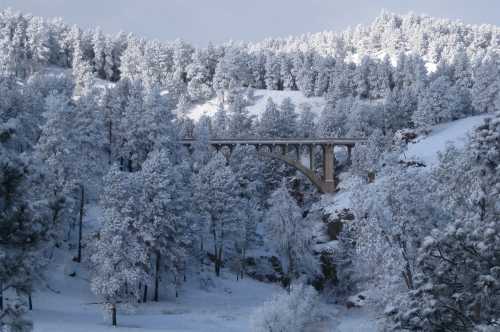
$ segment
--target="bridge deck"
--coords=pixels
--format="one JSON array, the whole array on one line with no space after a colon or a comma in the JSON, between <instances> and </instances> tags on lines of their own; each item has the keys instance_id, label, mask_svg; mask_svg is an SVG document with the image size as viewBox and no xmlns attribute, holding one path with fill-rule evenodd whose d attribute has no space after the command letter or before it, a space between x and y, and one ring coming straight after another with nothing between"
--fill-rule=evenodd
<instances>
[{"instance_id":1,"label":"bridge deck","mask_svg":"<svg viewBox=\"0 0 500 332\"><path fill-rule=\"evenodd\" d=\"M358 143L362 143L366 141L366 139L354 138L291 138L257 139L251 138L249 139L210 139L207 143L214 145L236 145L243 144L258 145L262 145L301 144L314 144L337 145L354 145ZM183 144L191 144L197 140L193 139L185 139L180 142Z\"/></svg>"}]
</instances>

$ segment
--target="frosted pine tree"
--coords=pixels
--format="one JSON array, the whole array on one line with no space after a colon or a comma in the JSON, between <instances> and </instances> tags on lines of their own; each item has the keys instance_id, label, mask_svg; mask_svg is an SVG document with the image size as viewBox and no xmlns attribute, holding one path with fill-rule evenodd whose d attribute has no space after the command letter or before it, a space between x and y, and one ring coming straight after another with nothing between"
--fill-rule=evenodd
<instances>
[{"instance_id":1,"label":"frosted pine tree","mask_svg":"<svg viewBox=\"0 0 500 332\"><path fill-rule=\"evenodd\" d=\"M187 88L187 90L191 101L202 101L207 99L211 97L213 93L211 80L210 65L208 57L206 53L200 50L196 50L193 54L192 58L192 62L187 66L187 78L189 81Z\"/></svg>"},{"instance_id":2,"label":"frosted pine tree","mask_svg":"<svg viewBox=\"0 0 500 332\"><path fill-rule=\"evenodd\" d=\"M105 72L106 58L105 50L106 46L106 39L102 32L100 28L96 28L93 33L92 40L94 57L93 62L93 67L98 77L102 78L106 78L106 70Z\"/></svg>"},{"instance_id":3,"label":"frosted pine tree","mask_svg":"<svg viewBox=\"0 0 500 332\"><path fill-rule=\"evenodd\" d=\"M498 110L496 107L495 102L498 98L500 87L498 80L498 56L493 53L486 56L479 65L474 74L475 82L472 91L472 105L477 113L485 113Z\"/></svg>"},{"instance_id":4,"label":"frosted pine tree","mask_svg":"<svg viewBox=\"0 0 500 332\"><path fill-rule=\"evenodd\" d=\"M180 278L180 266L184 261L185 249L187 245L187 227L184 216L184 208L189 198L183 194L182 176L170 160L170 152L160 150L152 152L142 167L139 177L142 185L142 189L139 198L143 205L140 218L142 222L140 226L140 235L148 248L148 253L154 262L152 270L154 289L153 301L159 301L159 285L161 278L161 274L169 273L174 281Z\"/></svg>"},{"instance_id":5,"label":"frosted pine tree","mask_svg":"<svg viewBox=\"0 0 500 332\"><path fill-rule=\"evenodd\" d=\"M47 25L43 19L39 17L34 17L29 21L26 33L27 35L27 47L29 51L29 57L31 60L31 68L30 72L33 73L45 66L49 63L50 52L49 43L49 33Z\"/></svg>"},{"instance_id":6,"label":"frosted pine tree","mask_svg":"<svg viewBox=\"0 0 500 332\"><path fill-rule=\"evenodd\" d=\"M226 165L226 159L221 153L217 153L194 177L194 198L197 203L197 207L205 225L202 229L208 230L203 240L206 244L202 247L212 247L215 274L219 277L223 265L228 242L234 235L237 216L236 204L238 195L238 185L235 176L230 167Z\"/></svg>"},{"instance_id":7,"label":"frosted pine tree","mask_svg":"<svg viewBox=\"0 0 500 332\"><path fill-rule=\"evenodd\" d=\"M290 287L292 281L299 277L303 273L310 276L314 276L317 272L317 263L313 255L312 244L312 224L304 219L302 215L302 211L295 200L289 193L284 180L280 187L272 193L268 203L270 207L264 218L267 235L272 246L278 254L285 273L285 280L282 281L285 287Z\"/></svg>"},{"instance_id":8,"label":"frosted pine tree","mask_svg":"<svg viewBox=\"0 0 500 332\"><path fill-rule=\"evenodd\" d=\"M418 107L414 114L412 119L415 126L422 128L428 128L433 125L443 122L448 121L452 119L451 108L450 110L451 98L450 92L451 86L449 81L445 76L441 76L432 82L419 98Z\"/></svg>"},{"instance_id":9,"label":"frosted pine tree","mask_svg":"<svg viewBox=\"0 0 500 332\"><path fill-rule=\"evenodd\" d=\"M279 111L280 118L279 137L293 137L297 135L297 121L298 115L295 109L295 106L292 101L288 96L287 98L283 99L282 103L280 104Z\"/></svg>"},{"instance_id":10,"label":"frosted pine tree","mask_svg":"<svg viewBox=\"0 0 500 332\"><path fill-rule=\"evenodd\" d=\"M74 31L75 34L72 47L72 65L71 63L73 77L75 82L75 90L74 94L78 96L86 94L93 88L94 80L93 70L91 65L85 57L83 46L83 40L82 34L80 30L76 28Z\"/></svg>"},{"instance_id":11,"label":"frosted pine tree","mask_svg":"<svg viewBox=\"0 0 500 332\"><path fill-rule=\"evenodd\" d=\"M312 112L312 108L310 104L306 103L299 104L299 116L297 128L297 136L305 138L312 138L316 136L316 123L315 125L316 113Z\"/></svg>"},{"instance_id":12,"label":"frosted pine tree","mask_svg":"<svg viewBox=\"0 0 500 332\"><path fill-rule=\"evenodd\" d=\"M280 113L278 107L270 97L267 101L266 107L260 118L259 123L257 129L258 134L263 137L279 137L280 133L281 121Z\"/></svg>"},{"instance_id":13,"label":"frosted pine tree","mask_svg":"<svg viewBox=\"0 0 500 332\"><path fill-rule=\"evenodd\" d=\"M242 93L237 93L234 98L233 102L229 106L228 132L228 136L234 138L247 138L253 136L253 122L254 116L250 115L247 109L247 105Z\"/></svg>"},{"instance_id":14,"label":"frosted pine tree","mask_svg":"<svg viewBox=\"0 0 500 332\"><path fill-rule=\"evenodd\" d=\"M283 82L281 76L280 58L274 54L268 53L266 57L265 72L266 72L265 77L265 83L268 90L283 90Z\"/></svg>"},{"instance_id":15,"label":"frosted pine tree","mask_svg":"<svg viewBox=\"0 0 500 332\"><path fill-rule=\"evenodd\" d=\"M140 189L136 174L121 172L114 166L104 180L104 189L101 204L103 211L101 222L102 226L90 260L93 266L91 284L92 291L102 300L103 308L108 314L113 326L117 326L117 305L134 302L141 297L139 285L144 284L149 280L147 269L149 265L148 249L141 235L140 213L142 209L138 200Z\"/></svg>"},{"instance_id":16,"label":"frosted pine tree","mask_svg":"<svg viewBox=\"0 0 500 332\"><path fill-rule=\"evenodd\" d=\"M229 119L225 109L224 108L224 104L220 103L219 103L217 107L217 110L213 117L212 121L211 136L215 138L222 138L227 137Z\"/></svg>"},{"instance_id":17,"label":"frosted pine tree","mask_svg":"<svg viewBox=\"0 0 500 332\"><path fill-rule=\"evenodd\" d=\"M51 223L50 198L42 189L48 187L47 178L41 171L41 167L35 159L21 158L7 148L6 141L16 138L13 133L0 128L2 139L0 143L0 176L2 180L0 186L0 316L0 329L8 331L31 331L32 324L22 317L27 305L21 295L31 297L35 279L41 279L42 267L48 262L44 252L52 243L55 225ZM7 301L3 294L6 290L13 292Z\"/></svg>"}]
</instances>

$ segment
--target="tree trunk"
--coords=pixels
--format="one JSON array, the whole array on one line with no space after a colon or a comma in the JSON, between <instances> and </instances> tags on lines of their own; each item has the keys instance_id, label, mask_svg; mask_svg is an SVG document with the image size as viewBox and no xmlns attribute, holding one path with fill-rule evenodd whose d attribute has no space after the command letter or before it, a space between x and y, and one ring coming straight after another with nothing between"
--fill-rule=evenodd
<instances>
[{"instance_id":1,"label":"tree trunk","mask_svg":"<svg viewBox=\"0 0 500 332\"><path fill-rule=\"evenodd\" d=\"M203 262L205 254L204 251L204 244L203 237L201 237L200 242L200 273L204 271Z\"/></svg>"},{"instance_id":2,"label":"tree trunk","mask_svg":"<svg viewBox=\"0 0 500 332\"><path fill-rule=\"evenodd\" d=\"M405 266L405 271L403 271L403 277L405 281L407 288L410 290L414 289L413 277L410 265L407 262Z\"/></svg>"},{"instance_id":3,"label":"tree trunk","mask_svg":"<svg viewBox=\"0 0 500 332\"><path fill-rule=\"evenodd\" d=\"M156 254L155 273L155 283L154 296L154 300L152 301L158 302L159 300L159 286L160 268L160 264L161 256L159 252Z\"/></svg>"},{"instance_id":4,"label":"tree trunk","mask_svg":"<svg viewBox=\"0 0 500 332\"><path fill-rule=\"evenodd\" d=\"M215 249L215 273L217 277L220 277L220 273L222 265L222 246L219 246L217 249L217 245L214 249Z\"/></svg>"},{"instance_id":5,"label":"tree trunk","mask_svg":"<svg viewBox=\"0 0 500 332\"><path fill-rule=\"evenodd\" d=\"M178 277L176 274L174 277L175 296L177 299L178 297Z\"/></svg>"},{"instance_id":6,"label":"tree trunk","mask_svg":"<svg viewBox=\"0 0 500 332\"><path fill-rule=\"evenodd\" d=\"M33 309L32 301L32 297L31 292L29 292L28 297L28 307L29 311L32 311Z\"/></svg>"},{"instance_id":7,"label":"tree trunk","mask_svg":"<svg viewBox=\"0 0 500 332\"><path fill-rule=\"evenodd\" d=\"M117 326L116 308L116 304L114 302L112 305L112 310L111 308L112 314L112 326Z\"/></svg>"},{"instance_id":8,"label":"tree trunk","mask_svg":"<svg viewBox=\"0 0 500 332\"><path fill-rule=\"evenodd\" d=\"M76 262L81 262L82 252L82 244L81 246L82 238L82 228L84 212L84 199L85 197L84 186L80 184L81 190L80 206L79 213L79 219L78 240L78 251L76 259Z\"/></svg>"},{"instance_id":9,"label":"tree trunk","mask_svg":"<svg viewBox=\"0 0 500 332\"><path fill-rule=\"evenodd\" d=\"M240 273L240 279L243 279L245 270L245 263L246 251L244 247L242 250L242 256Z\"/></svg>"},{"instance_id":10,"label":"tree trunk","mask_svg":"<svg viewBox=\"0 0 500 332\"><path fill-rule=\"evenodd\" d=\"M4 310L3 295L3 283L0 282L0 311L3 311Z\"/></svg>"},{"instance_id":11,"label":"tree trunk","mask_svg":"<svg viewBox=\"0 0 500 332\"><path fill-rule=\"evenodd\" d=\"M108 157L108 165L111 165L112 163L112 137L113 139L112 132L112 121L110 120L108 124L108 142L109 146Z\"/></svg>"},{"instance_id":12,"label":"tree trunk","mask_svg":"<svg viewBox=\"0 0 500 332\"><path fill-rule=\"evenodd\" d=\"M128 172L132 172L133 170L132 160L130 159L128 159L127 166Z\"/></svg>"},{"instance_id":13,"label":"tree trunk","mask_svg":"<svg viewBox=\"0 0 500 332\"><path fill-rule=\"evenodd\" d=\"M217 236L215 228L215 226L212 231L213 238L214 244L214 249L214 271L216 276L219 277L220 273L219 266L218 254L217 241Z\"/></svg>"},{"instance_id":14,"label":"tree trunk","mask_svg":"<svg viewBox=\"0 0 500 332\"><path fill-rule=\"evenodd\" d=\"M146 303L147 301L148 287L146 283L144 286L143 301L143 303Z\"/></svg>"},{"instance_id":15,"label":"tree trunk","mask_svg":"<svg viewBox=\"0 0 500 332\"><path fill-rule=\"evenodd\" d=\"M215 266L215 275L218 277L220 277L220 267L218 259L216 257Z\"/></svg>"},{"instance_id":16,"label":"tree trunk","mask_svg":"<svg viewBox=\"0 0 500 332\"><path fill-rule=\"evenodd\" d=\"M286 288L287 286L287 292L290 293L291 291L292 278L293 278L295 268L294 265L293 261L292 250L290 246L288 246L287 251L288 260L288 264L287 279L288 277Z\"/></svg>"}]
</instances>

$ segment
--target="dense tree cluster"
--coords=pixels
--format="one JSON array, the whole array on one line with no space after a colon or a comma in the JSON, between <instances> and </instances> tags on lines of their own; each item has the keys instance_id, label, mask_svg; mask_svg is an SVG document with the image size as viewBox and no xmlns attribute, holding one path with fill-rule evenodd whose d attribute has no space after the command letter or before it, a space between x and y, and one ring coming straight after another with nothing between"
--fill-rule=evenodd
<instances>
[{"instance_id":1,"label":"dense tree cluster","mask_svg":"<svg viewBox=\"0 0 500 332\"><path fill-rule=\"evenodd\" d=\"M100 29L84 31L75 26L69 27L59 20L49 20L4 10L0 16L2 52L1 62L3 70L25 79L48 65L72 68L78 92L93 83L88 81L97 78L114 82L125 79L133 81L141 80L147 89L158 87L167 93L170 104L183 108L192 103L202 102L217 94L224 103L233 103L234 92L243 87L274 90L300 90L307 96L325 96L329 102L322 117L324 123L356 121L366 113L375 121L381 121L385 130L396 130L403 127L423 127L477 113L490 112L498 109L498 28L493 26L471 26L457 22L412 15L400 16L384 12L370 25L357 27L340 33L328 32L285 39L271 39L255 44L234 43L196 48L180 40L169 43L145 40L132 35L119 34L115 36L104 35ZM350 102L350 98L363 101L382 101L377 104ZM332 135L331 128L325 127L323 133Z\"/></svg>"},{"instance_id":2,"label":"dense tree cluster","mask_svg":"<svg viewBox=\"0 0 500 332\"><path fill-rule=\"evenodd\" d=\"M240 279L245 275L248 251L263 244L279 258L285 286L298 279L310 281L320 272L314 250L314 221L321 218L308 210L312 201L290 194L290 180L297 172L277 161L261 160L252 146L214 152L208 144L209 137L368 137L367 144L356 149L353 155L353 207L355 219L346 232L358 239L345 245L345 269L365 276L352 279L377 286L393 299L388 315L396 328L443 331L442 326L460 331L493 324L498 307L498 273L499 117L492 119L477 130L464 153L450 147L431 176L399 161L400 147L392 138L401 129L414 128L424 131L436 124L475 114L489 113L500 110L498 27L476 26L412 15L402 16L384 13L372 24L339 33L327 33L248 44L231 43L198 49L180 40L169 43L144 40L132 35L107 36L99 29L85 31L57 20L49 20L5 10L0 13L0 327L29 330L31 324L23 319L24 302L41 283L44 269L55 247L71 253L75 262L89 265L92 289L116 322L117 305L159 300L162 288L177 290L190 271L204 281L208 277L207 266L212 265L217 277L230 268ZM307 288L297 286L288 298L275 299L268 307L276 306L275 310L261 313L256 322L258 328L301 329L308 323L300 295L313 305L317 296ZM270 98L259 118L249 113L248 108L255 100L252 89L299 90L307 97L325 97L326 105L320 114L314 113L310 104L295 105L289 97L277 103ZM218 109L213 117L203 116L195 123L187 115L191 106L217 96ZM98 225L83 225L89 204L101 209ZM186 136L196 140L189 149L177 143ZM297 314L285 322L280 315L285 311ZM3 301L3 292L9 293L9 301ZM357 258L347 262L354 250Z\"/></svg>"},{"instance_id":3,"label":"dense tree cluster","mask_svg":"<svg viewBox=\"0 0 500 332\"><path fill-rule=\"evenodd\" d=\"M375 287L376 300L386 305L387 330L430 331L469 331L485 329L498 329L498 309L500 239L498 235L499 197L500 113L475 129L463 151L451 146L441 155L438 167L428 171L423 170L417 165L407 165L397 162L387 148L378 159L378 163L368 162L371 158L369 151L361 150L356 168L364 170L360 175L366 179L366 172L377 172L377 179L371 183L360 181L352 191L354 222L348 226L342 249L347 262L340 266L354 274L349 287ZM378 146L383 151L384 144L373 142L371 150ZM355 238L354 251L351 243Z\"/></svg>"}]
</instances>

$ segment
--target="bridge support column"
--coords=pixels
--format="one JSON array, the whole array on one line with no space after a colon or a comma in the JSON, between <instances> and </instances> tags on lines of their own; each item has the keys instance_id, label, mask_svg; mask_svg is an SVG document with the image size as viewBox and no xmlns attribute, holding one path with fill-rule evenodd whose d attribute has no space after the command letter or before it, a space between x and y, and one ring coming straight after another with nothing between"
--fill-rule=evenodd
<instances>
[{"instance_id":1,"label":"bridge support column","mask_svg":"<svg viewBox=\"0 0 500 332\"><path fill-rule=\"evenodd\" d=\"M301 160L301 152L302 146L297 144L296 146L295 144L296 154L296 159L299 163Z\"/></svg>"},{"instance_id":2,"label":"bridge support column","mask_svg":"<svg viewBox=\"0 0 500 332\"><path fill-rule=\"evenodd\" d=\"M327 144L322 146L323 148L323 158L324 178L325 186L324 191L328 193L334 193L336 188L335 181L335 164L334 145Z\"/></svg>"},{"instance_id":3,"label":"bridge support column","mask_svg":"<svg viewBox=\"0 0 500 332\"><path fill-rule=\"evenodd\" d=\"M314 151L315 153L315 146L316 145L313 144L309 145L309 167L311 171L315 172L315 156Z\"/></svg>"},{"instance_id":4,"label":"bridge support column","mask_svg":"<svg viewBox=\"0 0 500 332\"><path fill-rule=\"evenodd\" d=\"M284 144L281 146L282 150L282 154L285 156L289 155L288 154L289 149L288 148L288 144Z\"/></svg>"},{"instance_id":5,"label":"bridge support column","mask_svg":"<svg viewBox=\"0 0 500 332\"><path fill-rule=\"evenodd\" d=\"M348 145L347 147L348 159L347 161L349 165L352 163L352 146Z\"/></svg>"}]
</instances>

